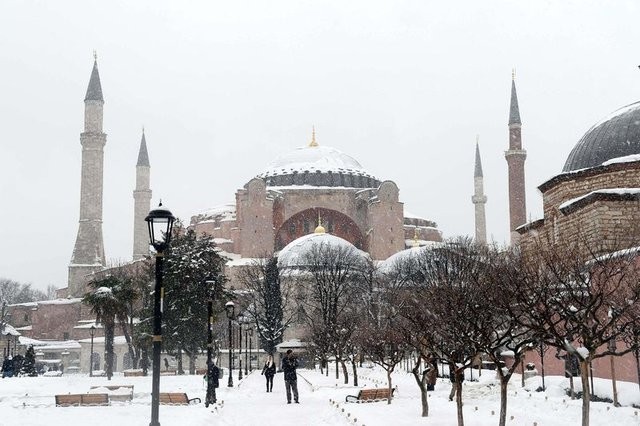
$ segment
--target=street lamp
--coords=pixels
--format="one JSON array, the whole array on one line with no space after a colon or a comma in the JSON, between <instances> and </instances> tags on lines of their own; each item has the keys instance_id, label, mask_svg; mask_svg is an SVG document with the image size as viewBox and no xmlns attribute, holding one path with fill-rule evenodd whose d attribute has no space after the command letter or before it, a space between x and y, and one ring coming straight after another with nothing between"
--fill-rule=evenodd
<instances>
[{"instance_id":1,"label":"street lamp","mask_svg":"<svg viewBox=\"0 0 640 426\"><path fill-rule=\"evenodd\" d=\"M90 348L90 372L89 376L92 377L93 375L94 353L94 336L96 328L93 324L90 328L91 345Z\"/></svg>"},{"instance_id":2,"label":"street lamp","mask_svg":"<svg viewBox=\"0 0 640 426\"><path fill-rule=\"evenodd\" d=\"M251 326L248 330L249 334L249 371L252 371L252 345L253 329Z\"/></svg>"},{"instance_id":3,"label":"street lamp","mask_svg":"<svg viewBox=\"0 0 640 426\"><path fill-rule=\"evenodd\" d=\"M170 243L175 218L167 208L162 206L162 201L156 209L151 210L145 220L148 224L150 243L156 251L155 260L156 260L155 275L154 305L153 334L152 340L153 344L153 364L151 421L150 426L159 426L159 398L160 368L160 359L162 343L162 307L164 291L162 284L163 256Z\"/></svg>"},{"instance_id":4,"label":"street lamp","mask_svg":"<svg viewBox=\"0 0 640 426\"><path fill-rule=\"evenodd\" d=\"M244 321L244 316L239 314L238 319L238 334L239 350L238 354L239 360L239 366L238 381L242 380L243 376L242 369L242 325Z\"/></svg>"},{"instance_id":5,"label":"street lamp","mask_svg":"<svg viewBox=\"0 0 640 426\"><path fill-rule=\"evenodd\" d=\"M213 302L215 297L216 283L215 281L206 281L209 293L207 308L208 322L207 351L207 389L205 401L205 408L216 402L215 388L211 377L210 376L213 371L213 362L212 358L213 344Z\"/></svg>"},{"instance_id":6,"label":"street lamp","mask_svg":"<svg viewBox=\"0 0 640 426\"><path fill-rule=\"evenodd\" d=\"M248 355L249 349L250 351L248 340L249 329L247 326L245 329L245 373L244 371L245 376L248 375L250 358Z\"/></svg>"},{"instance_id":7,"label":"street lamp","mask_svg":"<svg viewBox=\"0 0 640 426\"><path fill-rule=\"evenodd\" d=\"M229 348L228 347L229 357L229 368L228 387L233 387L232 368L232 343L233 339L232 332L232 321L234 317L235 311L235 307L234 302L230 301L225 304L226 313L228 320Z\"/></svg>"}]
</instances>

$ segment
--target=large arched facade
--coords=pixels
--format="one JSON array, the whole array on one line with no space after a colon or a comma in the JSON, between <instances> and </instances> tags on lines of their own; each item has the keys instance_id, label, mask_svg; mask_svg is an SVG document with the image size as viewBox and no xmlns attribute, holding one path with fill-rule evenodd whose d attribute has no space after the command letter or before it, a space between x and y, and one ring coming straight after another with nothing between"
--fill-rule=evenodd
<instances>
[{"instance_id":1,"label":"large arched facade","mask_svg":"<svg viewBox=\"0 0 640 426\"><path fill-rule=\"evenodd\" d=\"M366 242L360 229L356 223L348 216L340 212L329 209L316 207L304 210L295 214L288 219L276 230L275 247L276 252L280 250L292 241L304 235L310 234L320 222L325 229L327 233L337 236L344 239L352 244L357 248L366 251Z\"/></svg>"}]
</instances>

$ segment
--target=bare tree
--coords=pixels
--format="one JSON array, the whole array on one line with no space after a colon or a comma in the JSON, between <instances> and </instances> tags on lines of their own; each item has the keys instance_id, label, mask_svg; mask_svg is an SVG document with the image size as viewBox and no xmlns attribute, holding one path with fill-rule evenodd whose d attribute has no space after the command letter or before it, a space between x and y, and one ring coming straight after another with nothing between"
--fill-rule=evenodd
<instances>
[{"instance_id":1,"label":"bare tree","mask_svg":"<svg viewBox=\"0 0 640 426\"><path fill-rule=\"evenodd\" d=\"M586 242L586 237L570 241L561 241L551 245L549 241L542 241L535 249L528 253L522 265L527 267L528 272L520 284L520 291L514 294L523 314L520 318L522 324L536 331L547 344L566 351L568 355L574 355L579 360L583 395L582 414L582 425L587 426L589 422L590 393L588 380L590 362L594 359L606 356L620 356L634 350L634 345L616 345L615 343L631 333L640 318L640 268L636 250L607 251Z\"/></svg>"},{"instance_id":2,"label":"bare tree","mask_svg":"<svg viewBox=\"0 0 640 426\"><path fill-rule=\"evenodd\" d=\"M317 350L326 351L322 358L327 359L329 355L336 358L336 377L338 377L338 363L342 363L343 373L347 372L343 357L351 337L350 327L344 327L358 308L358 301L361 300L363 284L371 267L364 254L352 246L332 245L323 242L313 245L302 257L300 265L293 272L298 280L304 283L303 294L298 297L299 311L310 330L310 337Z\"/></svg>"}]
</instances>

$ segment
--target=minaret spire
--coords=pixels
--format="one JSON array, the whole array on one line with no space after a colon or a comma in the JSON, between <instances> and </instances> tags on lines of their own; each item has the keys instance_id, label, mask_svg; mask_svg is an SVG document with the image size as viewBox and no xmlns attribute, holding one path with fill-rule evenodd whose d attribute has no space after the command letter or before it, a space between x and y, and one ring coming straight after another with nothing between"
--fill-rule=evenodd
<instances>
[{"instance_id":1,"label":"minaret spire","mask_svg":"<svg viewBox=\"0 0 640 426\"><path fill-rule=\"evenodd\" d=\"M522 147L521 129L522 125L520 115L515 82L515 70L512 74L511 97L508 126L509 128L509 148L505 153L505 157L508 164L509 186L509 203L510 221L511 241L512 245L518 241L519 235L515 230L526 222L526 205L524 165L526 158L526 152Z\"/></svg>"},{"instance_id":2,"label":"minaret spire","mask_svg":"<svg viewBox=\"0 0 640 426\"><path fill-rule=\"evenodd\" d=\"M136 168L136 186L133 192L134 204L134 224L133 247L133 260L141 259L149 255L149 246L147 230L147 225L145 221L146 216L150 210L150 204L152 196L152 192L150 188L150 166L147 148L145 132L143 127Z\"/></svg>"},{"instance_id":3,"label":"minaret spire","mask_svg":"<svg viewBox=\"0 0 640 426\"><path fill-rule=\"evenodd\" d=\"M312 138L310 144L309 142L309 147L315 147L319 146L317 142L316 143L315 130L315 126L312 126Z\"/></svg>"},{"instance_id":4,"label":"minaret spire","mask_svg":"<svg viewBox=\"0 0 640 426\"><path fill-rule=\"evenodd\" d=\"M475 166L474 175L474 194L472 197L472 202L475 207L475 239L478 244L486 244L486 222L485 205L487 201L487 197L484 195L483 182L483 176L479 146L479 135L476 139Z\"/></svg>"},{"instance_id":5,"label":"minaret spire","mask_svg":"<svg viewBox=\"0 0 640 426\"><path fill-rule=\"evenodd\" d=\"M69 266L68 285L68 294L80 298L86 291L85 286L87 275L103 268L106 264L105 260L102 227L104 147L106 143L106 135L103 131L103 108L104 102L96 58L94 55L94 63L85 98L84 132L80 136L82 152L79 227L71 261Z\"/></svg>"}]
</instances>

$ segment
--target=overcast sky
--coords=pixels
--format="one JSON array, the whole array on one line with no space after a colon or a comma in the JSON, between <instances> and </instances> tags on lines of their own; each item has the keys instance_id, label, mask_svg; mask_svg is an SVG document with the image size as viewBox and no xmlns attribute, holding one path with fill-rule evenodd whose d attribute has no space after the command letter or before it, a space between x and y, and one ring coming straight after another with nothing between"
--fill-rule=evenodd
<instances>
[{"instance_id":1,"label":"overcast sky","mask_svg":"<svg viewBox=\"0 0 640 426\"><path fill-rule=\"evenodd\" d=\"M503 155L508 143L507 124L512 68L516 67L526 162L527 216L541 217L541 198L536 186L560 171L570 150L592 124L615 109L640 99L640 1L597 1L309 1L145 1L1 1L0 10L0 276L44 287L49 284L66 287L67 271L78 227L81 148L78 137L83 128L83 102L96 48L105 102L104 233L107 259L130 260L132 251L134 169L143 125L147 131L154 205L159 198L185 221L200 210L234 201L235 192L279 155L309 142L312 124L316 127L318 142L350 154L379 179L396 181L406 210L437 222L445 237L474 234L472 195L475 138L479 133L484 173L489 237L499 242L508 241L507 166Z\"/></svg>"}]
</instances>

